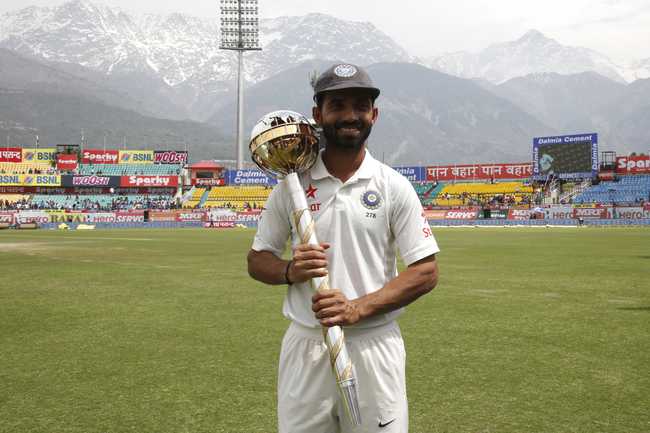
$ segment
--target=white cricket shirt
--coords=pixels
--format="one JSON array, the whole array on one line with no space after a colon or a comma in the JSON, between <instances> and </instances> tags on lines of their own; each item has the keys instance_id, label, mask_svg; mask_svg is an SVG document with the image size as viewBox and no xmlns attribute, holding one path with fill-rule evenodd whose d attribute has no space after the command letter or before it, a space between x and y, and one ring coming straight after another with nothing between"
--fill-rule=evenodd
<instances>
[{"instance_id":1,"label":"white cricket shirt","mask_svg":"<svg viewBox=\"0 0 650 433\"><path fill-rule=\"evenodd\" d=\"M300 176L310 210L315 221L317 238L321 242L327 242L332 245L327 251L329 282L331 288L341 290L348 299L354 299L379 290L398 274L396 257L398 251L404 263L408 265L438 252L439 248L426 219L420 202L410 182L396 171L376 160L366 151L363 162L355 174L344 183L337 178L329 174L322 159L322 151L313 167ZM261 217L252 247L256 251L269 251L279 257L284 253L287 239L291 236L293 245L300 243L291 216L292 212L290 198L284 182L280 182L271 193ZM307 281L289 286L283 305L283 315L303 326L320 327L311 308L312 289ZM374 327L390 322L402 313L403 308L391 312L374 316L360 322L356 327Z\"/></svg>"}]
</instances>

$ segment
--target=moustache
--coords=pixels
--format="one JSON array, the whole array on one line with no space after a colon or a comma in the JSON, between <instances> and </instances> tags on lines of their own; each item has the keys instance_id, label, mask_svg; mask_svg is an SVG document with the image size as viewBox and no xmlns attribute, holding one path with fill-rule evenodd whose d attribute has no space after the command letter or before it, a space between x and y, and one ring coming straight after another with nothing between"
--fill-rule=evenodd
<instances>
[{"instance_id":1,"label":"moustache","mask_svg":"<svg viewBox=\"0 0 650 433\"><path fill-rule=\"evenodd\" d=\"M363 128L363 124L360 120L355 122L336 122L334 126L335 126L336 129L349 128L354 128L360 130Z\"/></svg>"}]
</instances>

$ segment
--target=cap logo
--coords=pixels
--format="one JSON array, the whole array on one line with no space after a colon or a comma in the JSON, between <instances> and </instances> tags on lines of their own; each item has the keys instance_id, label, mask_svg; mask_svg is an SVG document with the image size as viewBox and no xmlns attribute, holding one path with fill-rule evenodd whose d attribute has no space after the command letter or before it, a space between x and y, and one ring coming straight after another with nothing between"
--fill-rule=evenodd
<instances>
[{"instance_id":1,"label":"cap logo","mask_svg":"<svg viewBox=\"0 0 650 433\"><path fill-rule=\"evenodd\" d=\"M333 72L337 76L343 78L348 78L353 76L357 73L357 69L355 66L347 64L342 64L337 66L336 66Z\"/></svg>"}]
</instances>

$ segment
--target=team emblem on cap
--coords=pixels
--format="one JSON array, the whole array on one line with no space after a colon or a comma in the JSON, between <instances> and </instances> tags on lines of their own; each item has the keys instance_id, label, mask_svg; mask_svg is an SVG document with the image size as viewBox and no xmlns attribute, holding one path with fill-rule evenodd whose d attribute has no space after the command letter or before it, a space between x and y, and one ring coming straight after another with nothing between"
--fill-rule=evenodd
<instances>
[{"instance_id":1,"label":"team emblem on cap","mask_svg":"<svg viewBox=\"0 0 650 433\"><path fill-rule=\"evenodd\" d=\"M338 77L347 78L354 76L357 72L357 68L355 66L347 64L339 64L334 70L334 74L338 76Z\"/></svg>"},{"instance_id":2,"label":"team emblem on cap","mask_svg":"<svg viewBox=\"0 0 650 433\"><path fill-rule=\"evenodd\" d=\"M372 190L368 190L362 195L361 200L363 206L371 210L377 210L381 205L382 199L378 192Z\"/></svg>"}]
</instances>

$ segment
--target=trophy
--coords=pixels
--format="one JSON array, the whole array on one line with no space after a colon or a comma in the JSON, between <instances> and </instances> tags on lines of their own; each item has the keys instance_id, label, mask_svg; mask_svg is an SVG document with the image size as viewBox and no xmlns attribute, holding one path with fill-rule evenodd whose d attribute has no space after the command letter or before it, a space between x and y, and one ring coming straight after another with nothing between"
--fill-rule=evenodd
<instances>
[{"instance_id":1,"label":"trophy","mask_svg":"<svg viewBox=\"0 0 650 433\"><path fill-rule=\"evenodd\" d=\"M314 126L301 114L286 109L269 113L262 117L253 128L249 146L253 161L265 172L275 177L283 178L290 195L293 211L294 225L302 243L319 245L315 231L314 221L308 209L306 198L297 174L310 168L316 161L319 153L318 138ZM348 415L353 425L361 425L356 380L352 363L345 344L343 328L337 326L322 329L325 343L328 348L331 366ZM316 291L330 289L327 276L310 279L310 285Z\"/></svg>"}]
</instances>

